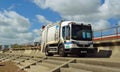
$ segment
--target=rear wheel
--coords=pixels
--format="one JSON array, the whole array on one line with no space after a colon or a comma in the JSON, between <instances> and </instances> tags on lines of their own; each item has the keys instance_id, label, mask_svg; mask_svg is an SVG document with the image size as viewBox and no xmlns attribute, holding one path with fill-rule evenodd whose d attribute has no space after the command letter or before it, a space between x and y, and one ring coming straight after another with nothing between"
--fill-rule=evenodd
<instances>
[{"instance_id":1,"label":"rear wheel","mask_svg":"<svg viewBox=\"0 0 120 72\"><path fill-rule=\"evenodd\" d=\"M45 55L48 56L53 56L54 54L53 53L49 53L49 50L47 46L45 49Z\"/></svg>"},{"instance_id":2,"label":"rear wheel","mask_svg":"<svg viewBox=\"0 0 120 72\"><path fill-rule=\"evenodd\" d=\"M66 57L67 55L67 53L65 53L64 46L60 45L59 48L59 55L62 57Z\"/></svg>"}]
</instances>

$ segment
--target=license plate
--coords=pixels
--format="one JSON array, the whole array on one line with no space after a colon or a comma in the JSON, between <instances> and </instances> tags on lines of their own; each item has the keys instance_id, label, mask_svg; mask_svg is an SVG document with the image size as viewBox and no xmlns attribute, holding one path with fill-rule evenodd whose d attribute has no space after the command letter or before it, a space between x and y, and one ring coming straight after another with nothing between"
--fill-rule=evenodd
<instances>
[{"instance_id":1,"label":"license plate","mask_svg":"<svg viewBox=\"0 0 120 72\"><path fill-rule=\"evenodd\" d=\"M79 51L82 53L87 53L87 51Z\"/></svg>"}]
</instances>

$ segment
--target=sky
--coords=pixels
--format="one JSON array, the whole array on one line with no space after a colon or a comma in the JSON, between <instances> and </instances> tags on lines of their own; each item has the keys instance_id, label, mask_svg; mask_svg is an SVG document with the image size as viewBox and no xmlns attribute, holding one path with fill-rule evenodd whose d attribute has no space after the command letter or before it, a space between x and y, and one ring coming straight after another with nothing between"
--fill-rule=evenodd
<instances>
[{"instance_id":1,"label":"sky","mask_svg":"<svg viewBox=\"0 0 120 72\"><path fill-rule=\"evenodd\" d=\"M0 45L13 44L20 44L29 43L40 40L40 30L43 25L47 25L49 23L53 23L61 21L63 19L68 20L77 21L88 24L88 23L92 25L93 26L93 30L98 30L107 28L117 25L115 24L119 24L120 26L120 1L118 0L0 0Z\"/></svg>"}]
</instances>

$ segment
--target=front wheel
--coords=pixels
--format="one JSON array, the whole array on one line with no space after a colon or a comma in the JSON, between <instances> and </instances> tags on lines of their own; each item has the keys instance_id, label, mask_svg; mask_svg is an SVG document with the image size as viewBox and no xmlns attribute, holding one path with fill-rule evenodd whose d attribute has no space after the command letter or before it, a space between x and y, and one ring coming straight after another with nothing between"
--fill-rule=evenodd
<instances>
[{"instance_id":1,"label":"front wheel","mask_svg":"<svg viewBox=\"0 0 120 72\"><path fill-rule=\"evenodd\" d=\"M64 46L60 45L62 46L59 46L59 55L62 57L66 57L67 55L67 53L65 53Z\"/></svg>"},{"instance_id":2,"label":"front wheel","mask_svg":"<svg viewBox=\"0 0 120 72\"><path fill-rule=\"evenodd\" d=\"M48 56L53 56L53 53L49 53L49 50L47 46L45 49L45 55Z\"/></svg>"}]
</instances>

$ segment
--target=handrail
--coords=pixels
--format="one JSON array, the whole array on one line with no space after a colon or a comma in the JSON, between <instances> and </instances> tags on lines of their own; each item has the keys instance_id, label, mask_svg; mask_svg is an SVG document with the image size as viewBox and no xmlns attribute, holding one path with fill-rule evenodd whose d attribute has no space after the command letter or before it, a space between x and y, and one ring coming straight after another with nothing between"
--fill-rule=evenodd
<instances>
[{"instance_id":1,"label":"handrail","mask_svg":"<svg viewBox=\"0 0 120 72\"><path fill-rule=\"evenodd\" d=\"M93 31L93 39L95 39L104 40L105 38L110 39L116 39L120 38L120 26L117 26L113 27L105 29Z\"/></svg>"}]
</instances>

